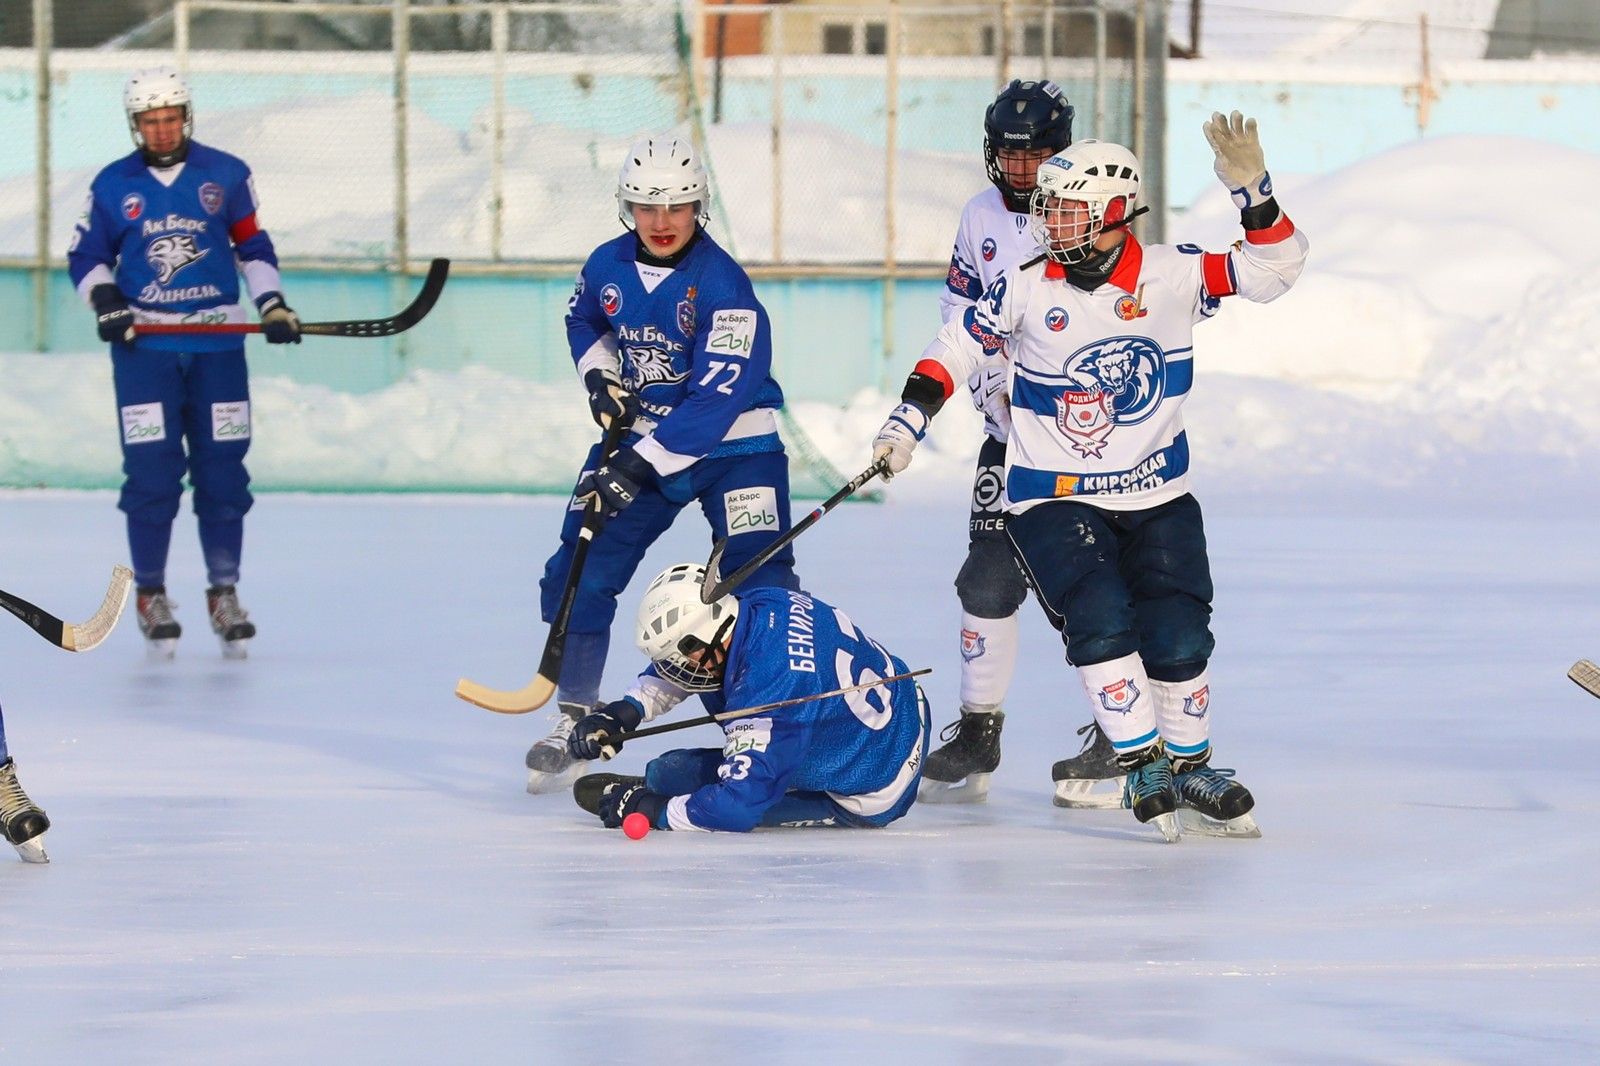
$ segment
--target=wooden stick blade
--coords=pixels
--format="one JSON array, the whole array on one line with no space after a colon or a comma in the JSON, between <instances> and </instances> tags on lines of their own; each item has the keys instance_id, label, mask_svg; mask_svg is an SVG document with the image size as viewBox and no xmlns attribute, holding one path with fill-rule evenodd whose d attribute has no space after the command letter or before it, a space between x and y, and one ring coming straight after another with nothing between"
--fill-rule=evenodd
<instances>
[{"instance_id":1,"label":"wooden stick blade","mask_svg":"<svg viewBox=\"0 0 1600 1066\"><path fill-rule=\"evenodd\" d=\"M465 678L458 679L455 693L460 699L495 713L514 715L529 713L545 705L556 692L556 682L542 675L537 676L526 686L517 690L500 690L489 688Z\"/></svg>"},{"instance_id":2,"label":"wooden stick blade","mask_svg":"<svg viewBox=\"0 0 1600 1066\"><path fill-rule=\"evenodd\" d=\"M66 650L78 652L90 650L103 642L114 629L124 610L132 588L133 572L128 567L119 564L114 567L111 582L101 605L91 618L82 624L64 626L61 645Z\"/></svg>"},{"instance_id":3,"label":"wooden stick blade","mask_svg":"<svg viewBox=\"0 0 1600 1066\"><path fill-rule=\"evenodd\" d=\"M1592 695L1600 698L1600 666L1587 659L1581 659L1568 670L1568 677Z\"/></svg>"}]
</instances>

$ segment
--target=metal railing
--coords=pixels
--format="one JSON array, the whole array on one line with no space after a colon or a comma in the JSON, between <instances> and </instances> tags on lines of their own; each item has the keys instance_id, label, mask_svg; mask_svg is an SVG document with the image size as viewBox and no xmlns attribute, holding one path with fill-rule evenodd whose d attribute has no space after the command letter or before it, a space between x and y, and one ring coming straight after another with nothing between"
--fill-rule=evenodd
<instances>
[{"instance_id":1,"label":"metal railing","mask_svg":"<svg viewBox=\"0 0 1600 1066\"><path fill-rule=\"evenodd\" d=\"M419 85L453 79L472 93L487 88L485 145L471 157L472 179L483 183L481 239L449 251L463 270L517 274L569 271L596 242L579 226L561 248L543 247L515 228L507 207L525 195L526 165L514 169L508 153L514 118L568 85L573 108L603 95L604 81L623 72L647 86L654 121L673 120L706 150L716 190L746 184L765 167L759 195L717 196L721 240L759 276L874 276L890 280L884 299L892 306L892 279L939 274L956 218L907 227L901 203L910 184L908 161L963 159L980 189L981 108L1010 77L1048 77L1063 82L1079 107L1079 134L1127 141L1146 162L1146 198L1156 228L1161 217L1161 89L1166 0L1066 0L1039 2L715 3L708 0L636 0L626 4L539 0L487 0L443 6L400 0L355 3L176 0L170 20L171 60L181 69L243 85L294 77L311 81L304 98L314 100L318 76L332 84L348 74L387 84L390 155L385 176L366 158L364 189L388 183L387 230L380 254L351 255L307 241L285 245L287 265L408 273L436 254L441 225L425 195L428 163L415 146ZM34 270L36 335L44 337L48 273L62 265L64 206L52 202L54 127L70 109L51 89L69 62L52 48L52 0L34 0L34 235L30 256L0 246L0 264ZM818 132L841 139L850 165L881 149L881 231L845 252L818 246L811 225L820 209L805 198L825 183L797 142ZM222 50L208 39L219 20L359 20L383 49L339 53L331 64L313 52L274 51L268 39L252 50ZM610 39L537 52L524 39L536 19L593 27L648 18L648 33L635 34L631 57ZM880 54L821 55L818 27L849 22L884 27ZM482 49L442 51L421 46L416 35L446 19L475 20ZM706 29L731 19L758 26L759 47L730 55ZM596 174L613 170L598 154L621 136L625 115L591 131ZM721 133L762 128L766 142L759 154ZM339 144L337 128L306 136L306 144ZM967 31L986 28L986 56ZM207 117L219 106L214 92L199 102ZM286 221L281 201L273 210L274 231ZM97 51L93 68L105 72L109 54ZM1070 38L1079 47L1065 56L1057 44ZM836 113L824 112L820 99L837 101ZM148 66L150 50L127 58Z\"/></svg>"}]
</instances>

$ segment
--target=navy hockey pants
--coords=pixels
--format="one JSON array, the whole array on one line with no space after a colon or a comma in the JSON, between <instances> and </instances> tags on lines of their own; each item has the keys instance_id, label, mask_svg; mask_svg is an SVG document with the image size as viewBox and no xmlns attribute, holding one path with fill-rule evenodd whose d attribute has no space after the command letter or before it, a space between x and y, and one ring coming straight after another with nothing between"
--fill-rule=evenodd
<instances>
[{"instance_id":1,"label":"navy hockey pants","mask_svg":"<svg viewBox=\"0 0 1600 1066\"><path fill-rule=\"evenodd\" d=\"M171 525L179 510L185 471L194 489L193 509L200 522L201 541L210 580L218 585L237 582L243 519L253 502L244 461L251 439L247 366L242 345L222 351L182 352L115 344L111 346L116 401L118 406L125 478L118 505L127 515L134 568L139 584L162 584Z\"/></svg>"},{"instance_id":2,"label":"navy hockey pants","mask_svg":"<svg viewBox=\"0 0 1600 1066\"><path fill-rule=\"evenodd\" d=\"M592 542L580 581L568 631L574 634L608 634L620 596L651 545L668 529L679 512L691 501L698 501L711 530L713 542L730 535L730 513L735 527L721 564L724 575L736 570L791 527L787 456L781 451L701 460L682 472L642 488L635 501L603 526ZM560 546L547 563L540 585L542 618L549 623L557 612L584 515L584 505L572 500L562 529ZM786 547L752 574L745 587L769 586L798 589L792 548ZM592 471L599 463L599 444L590 449L584 469Z\"/></svg>"},{"instance_id":3,"label":"navy hockey pants","mask_svg":"<svg viewBox=\"0 0 1600 1066\"><path fill-rule=\"evenodd\" d=\"M1215 646L1208 624L1213 592L1200 507L1192 495L1186 495L1146 510L1114 511L1074 501L1053 501L1007 517L1006 530L1044 609L1063 636L1068 661L1080 667L1139 653L1152 679L1181 683L1201 674Z\"/></svg>"}]
</instances>

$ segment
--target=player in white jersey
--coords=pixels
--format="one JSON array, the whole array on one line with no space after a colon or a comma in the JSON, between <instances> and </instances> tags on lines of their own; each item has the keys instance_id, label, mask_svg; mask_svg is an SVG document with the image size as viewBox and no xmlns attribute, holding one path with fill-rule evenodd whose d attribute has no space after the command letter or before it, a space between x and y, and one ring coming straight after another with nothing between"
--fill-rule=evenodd
<instances>
[{"instance_id":1,"label":"player in white jersey","mask_svg":"<svg viewBox=\"0 0 1600 1066\"><path fill-rule=\"evenodd\" d=\"M1043 163L1029 207L1044 254L996 278L962 320L946 324L909 377L900 403L874 440L874 452L896 474L906 467L932 416L960 383L1005 348L1012 424L1005 466L1006 531L1042 604L1058 626L1103 730L1128 774L1123 798L1140 822L1154 822L1169 841L1184 829L1255 836L1251 794L1226 771L1211 768L1208 661L1215 644L1208 625L1212 586L1199 505L1187 491L1189 452L1180 412L1193 380L1192 329L1231 294L1266 303L1288 291L1303 270L1308 244L1274 199L1255 124L1236 113L1204 124L1218 173L1240 209L1245 238L1226 253L1206 253L1193 246L1142 246L1125 227L1138 210L1139 162L1121 145L1080 141Z\"/></svg>"},{"instance_id":2,"label":"player in white jersey","mask_svg":"<svg viewBox=\"0 0 1600 1066\"><path fill-rule=\"evenodd\" d=\"M1005 536L1001 488L1009 421L1003 360L990 360L966 382L975 406L984 414L985 434L977 461L969 522L969 549L955 581L962 612L959 649L961 657L961 715L940 734L947 743L929 757L919 798L934 802L973 802L985 799L990 776L999 765L1004 700L1015 669L1020 609L1028 589ZM967 312L998 274L1040 254L1028 207L1040 163L1071 144L1074 109L1053 82L1012 80L985 112L983 152L990 184L963 207L939 309L945 324ZM1082 755L1057 763L1057 804L1115 806L1120 802L1121 782L1110 746L1092 724L1079 732L1094 732ZM1110 788L1094 789L1100 779L1109 779Z\"/></svg>"}]
</instances>

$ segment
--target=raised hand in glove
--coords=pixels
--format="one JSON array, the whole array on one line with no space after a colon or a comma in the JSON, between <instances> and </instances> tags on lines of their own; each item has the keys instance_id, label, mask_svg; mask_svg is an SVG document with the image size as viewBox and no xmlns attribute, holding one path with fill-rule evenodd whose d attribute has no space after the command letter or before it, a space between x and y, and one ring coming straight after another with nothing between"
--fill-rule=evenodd
<instances>
[{"instance_id":1,"label":"raised hand in glove","mask_svg":"<svg viewBox=\"0 0 1600 1066\"><path fill-rule=\"evenodd\" d=\"M299 316L286 304L280 292L269 292L256 299L260 316L263 335L269 344L300 343L302 338Z\"/></svg>"},{"instance_id":2,"label":"raised hand in glove","mask_svg":"<svg viewBox=\"0 0 1600 1066\"><path fill-rule=\"evenodd\" d=\"M1206 138L1215 153L1214 169L1219 179L1228 189L1236 206L1242 211L1262 203L1273 195L1270 177L1267 173L1255 119L1246 119L1239 111L1233 111L1229 117L1215 112L1203 127Z\"/></svg>"},{"instance_id":3,"label":"raised hand in glove","mask_svg":"<svg viewBox=\"0 0 1600 1066\"><path fill-rule=\"evenodd\" d=\"M622 698L584 716L575 726L567 741L569 752L574 759L589 761L599 758L610 759L623 747L618 737L637 728L643 719L643 710L636 702Z\"/></svg>"},{"instance_id":4,"label":"raised hand in glove","mask_svg":"<svg viewBox=\"0 0 1600 1066\"><path fill-rule=\"evenodd\" d=\"M90 302L96 314L97 332L100 340L107 343L133 343L135 336L134 324L135 318L127 300L117 285L107 283L94 286L90 291Z\"/></svg>"},{"instance_id":5,"label":"raised hand in glove","mask_svg":"<svg viewBox=\"0 0 1600 1066\"><path fill-rule=\"evenodd\" d=\"M608 428L611 422L620 420L625 427L633 423L639 412L638 396L626 390L616 372L610 369L594 368L583 375L592 417L601 428Z\"/></svg>"},{"instance_id":6,"label":"raised hand in glove","mask_svg":"<svg viewBox=\"0 0 1600 1066\"><path fill-rule=\"evenodd\" d=\"M903 471L910 463L915 448L925 435L931 418L921 405L906 400L894 409L873 441L873 461L887 460L885 480Z\"/></svg>"},{"instance_id":7,"label":"raised hand in glove","mask_svg":"<svg viewBox=\"0 0 1600 1066\"><path fill-rule=\"evenodd\" d=\"M654 469L630 446L624 446L596 470L585 474L578 482L574 492L575 498L586 502L590 497L598 497L603 517L609 519L632 503L643 485L647 484L654 474Z\"/></svg>"},{"instance_id":8,"label":"raised hand in glove","mask_svg":"<svg viewBox=\"0 0 1600 1066\"><path fill-rule=\"evenodd\" d=\"M641 782L629 785L619 783L608 786L602 794L599 803L599 815L604 826L613 829L620 828L624 819L630 814L637 812L645 815L653 829L669 829L664 815L669 798L651 790Z\"/></svg>"}]
</instances>

